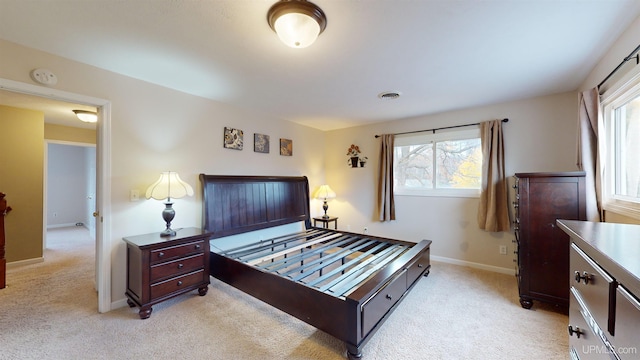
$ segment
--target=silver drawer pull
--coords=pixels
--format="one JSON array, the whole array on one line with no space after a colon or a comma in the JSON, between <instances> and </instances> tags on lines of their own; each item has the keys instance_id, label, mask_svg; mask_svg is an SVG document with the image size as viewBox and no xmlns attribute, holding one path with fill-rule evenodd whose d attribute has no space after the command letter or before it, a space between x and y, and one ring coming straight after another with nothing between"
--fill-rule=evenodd
<instances>
[{"instance_id":1,"label":"silver drawer pull","mask_svg":"<svg viewBox=\"0 0 640 360\"><path fill-rule=\"evenodd\" d=\"M386 299L391 300L392 300L392 296L388 294L386 295Z\"/></svg>"},{"instance_id":2,"label":"silver drawer pull","mask_svg":"<svg viewBox=\"0 0 640 360\"><path fill-rule=\"evenodd\" d=\"M422 268L423 266L421 263L417 265L419 267L417 268Z\"/></svg>"},{"instance_id":3,"label":"silver drawer pull","mask_svg":"<svg viewBox=\"0 0 640 360\"><path fill-rule=\"evenodd\" d=\"M177 286L182 286L183 282L182 281L178 281L177 284Z\"/></svg>"},{"instance_id":4,"label":"silver drawer pull","mask_svg":"<svg viewBox=\"0 0 640 360\"><path fill-rule=\"evenodd\" d=\"M196 247L194 248L199 250L201 247L201 245L200 244L196 244L195 246Z\"/></svg>"},{"instance_id":5,"label":"silver drawer pull","mask_svg":"<svg viewBox=\"0 0 640 360\"><path fill-rule=\"evenodd\" d=\"M159 254L158 252L158 257L163 257L165 255L164 252L160 252Z\"/></svg>"},{"instance_id":6,"label":"silver drawer pull","mask_svg":"<svg viewBox=\"0 0 640 360\"><path fill-rule=\"evenodd\" d=\"M579 327L576 327L574 330L573 328L570 324L568 327L568 331L570 336L573 336L573 334L576 334L577 338L580 338L581 335L585 333L582 331L581 331Z\"/></svg>"},{"instance_id":7,"label":"silver drawer pull","mask_svg":"<svg viewBox=\"0 0 640 360\"><path fill-rule=\"evenodd\" d=\"M588 284L591 281L593 281L593 275L590 275L588 272L584 271L582 275L581 275L579 271L575 271L575 280L578 284L582 280L584 280L584 284Z\"/></svg>"},{"instance_id":8,"label":"silver drawer pull","mask_svg":"<svg viewBox=\"0 0 640 360\"><path fill-rule=\"evenodd\" d=\"M179 268L177 269L181 269L185 266L181 263L179 263L177 267Z\"/></svg>"}]
</instances>

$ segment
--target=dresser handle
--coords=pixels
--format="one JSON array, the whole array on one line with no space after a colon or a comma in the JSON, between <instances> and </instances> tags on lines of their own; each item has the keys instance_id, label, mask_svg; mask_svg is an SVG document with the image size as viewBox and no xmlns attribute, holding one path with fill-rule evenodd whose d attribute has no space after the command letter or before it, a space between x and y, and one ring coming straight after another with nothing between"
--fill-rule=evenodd
<instances>
[{"instance_id":1,"label":"dresser handle","mask_svg":"<svg viewBox=\"0 0 640 360\"><path fill-rule=\"evenodd\" d=\"M158 257L163 257L165 255L164 252L160 252L159 254L158 252Z\"/></svg>"},{"instance_id":2,"label":"dresser handle","mask_svg":"<svg viewBox=\"0 0 640 360\"><path fill-rule=\"evenodd\" d=\"M181 269L185 266L181 263L178 264L178 269Z\"/></svg>"},{"instance_id":3,"label":"dresser handle","mask_svg":"<svg viewBox=\"0 0 640 360\"><path fill-rule=\"evenodd\" d=\"M195 246L196 247L194 248L199 250L201 247L201 245L200 244L196 244Z\"/></svg>"},{"instance_id":4,"label":"dresser handle","mask_svg":"<svg viewBox=\"0 0 640 360\"><path fill-rule=\"evenodd\" d=\"M577 327L574 330L573 328L570 324L568 327L568 331L570 336L573 336L574 332L576 334L577 338L580 338L580 334L581 335L585 333L579 329L581 328Z\"/></svg>"},{"instance_id":5,"label":"dresser handle","mask_svg":"<svg viewBox=\"0 0 640 360\"><path fill-rule=\"evenodd\" d=\"M392 300L392 296L388 294L386 295L386 299L391 300Z\"/></svg>"},{"instance_id":6,"label":"dresser handle","mask_svg":"<svg viewBox=\"0 0 640 360\"><path fill-rule=\"evenodd\" d=\"M183 282L182 281L178 281L177 284L177 286L182 286Z\"/></svg>"},{"instance_id":7,"label":"dresser handle","mask_svg":"<svg viewBox=\"0 0 640 360\"><path fill-rule=\"evenodd\" d=\"M417 268L422 268L423 266L421 263L417 265L419 267Z\"/></svg>"},{"instance_id":8,"label":"dresser handle","mask_svg":"<svg viewBox=\"0 0 640 360\"><path fill-rule=\"evenodd\" d=\"M575 281L578 283L580 283L581 279L584 280L584 284L588 284L591 281L593 281L593 276L588 273L585 270L582 275L581 275L579 271L575 271Z\"/></svg>"}]
</instances>

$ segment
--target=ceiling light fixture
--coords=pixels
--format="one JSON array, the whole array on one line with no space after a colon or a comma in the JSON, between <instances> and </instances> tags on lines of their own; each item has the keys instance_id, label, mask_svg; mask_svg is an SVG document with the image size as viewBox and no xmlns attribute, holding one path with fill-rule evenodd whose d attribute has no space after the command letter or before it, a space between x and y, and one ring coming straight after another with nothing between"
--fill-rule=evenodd
<instances>
[{"instance_id":1,"label":"ceiling light fixture","mask_svg":"<svg viewBox=\"0 0 640 360\"><path fill-rule=\"evenodd\" d=\"M97 121L97 113L95 112L83 110L72 110L81 121L91 123L96 123Z\"/></svg>"},{"instance_id":2,"label":"ceiling light fixture","mask_svg":"<svg viewBox=\"0 0 640 360\"><path fill-rule=\"evenodd\" d=\"M316 5L305 0L281 0L270 7L267 16L268 25L276 32L282 42L291 47L296 48L304 48L312 44L320 34L326 29L327 20L323 11Z\"/></svg>"}]
</instances>

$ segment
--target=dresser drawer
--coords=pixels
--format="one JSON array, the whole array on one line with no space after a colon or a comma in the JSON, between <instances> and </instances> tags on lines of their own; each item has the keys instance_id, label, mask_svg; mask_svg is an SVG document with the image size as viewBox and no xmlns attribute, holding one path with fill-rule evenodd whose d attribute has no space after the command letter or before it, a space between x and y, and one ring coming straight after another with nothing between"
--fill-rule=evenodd
<instances>
[{"instance_id":1,"label":"dresser drawer","mask_svg":"<svg viewBox=\"0 0 640 360\"><path fill-rule=\"evenodd\" d=\"M576 356L579 360L600 359L606 359L605 353L609 352L600 338L589 324L596 328L596 332L598 327L595 321L587 310L583 300L575 288L571 288L570 292L569 331L569 337L570 353L573 353L572 358Z\"/></svg>"},{"instance_id":2,"label":"dresser drawer","mask_svg":"<svg viewBox=\"0 0 640 360\"><path fill-rule=\"evenodd\" d=\"M571 284L580 294L586 305L590 309L590 313L603 328L613 334L613 323L614 319L610 315L610 306L614 306L609 302L614 298L615 284L614 280L608 274L573 243L571 244L570 263Z\"/></svg>"},{"instance_id":3,"label":"dresser drawer","mask_svg":"<svg viewBox=\"0 0 640 360\"><path fill-rule=\"evenodd\" d=\"M420 257L407 268L407 281L406 288L408 288L429 268L430 264L430 252L428 248Z\"/></svg>"},{"instance_id":4,"label":"dresser drawer","mask_svg":"<svg viewBox=\"0 0 640 360\"><path fill-rule=\"evenodd\" d=\"M204 269L200 269L200 270L163 281L152 285L150 293L151 301L153 301L164 296L169 295L175 292L181 292L185 289L192 286L202 284L204 276Z\"/></svg>"},{"instance_id":5,"label":"dresser drawer","mask_svg":"<svg viewBox=\"0 0 640 360\"><path fill-rule=\"evenodd\" d=\"M398 276L388 283L362 306L362 334L366 335L388 311L392 308L405 292L407 288L407 271L405 270Z\"/></svg>"},{"instance_id":6,"label":"dresser drawer","mask_svg":"<svg viewBox=\"0 0 640 360\"><path fill-rule=\"evenodd\" d=\"M204 267L204 253L200 253L192 256L177 259L172 261L161 263L151 266L150 275L150 283L154 283L160 280L194 271Z\"/></svg>"},{"instance_id":7,"label":"dresser drawer","mask_svg":"<svg viewBox=\"0 0 640 360\"><path fill-rule=\"evenodd\" d=\"M196 241L198 242L193 242L179 245L156 249L151 251L150 260L151 264L155 264L159 262L166 261L180 257L196 253L204 253L204 241Z\"/></svg>"},{"instance_id":8,"label":"dresser drawer","mask_svg":"<svg viewBox=\"0 0 640 360\"><path fill-rule=\"evenodd\" d=\"M640 323L640 300L624 288L621 284L617 289L616 300L616 308L615 335L613 343L621 359L637 359L640 354L640 332L637 330Z\"/></svg>"}]
</instances>

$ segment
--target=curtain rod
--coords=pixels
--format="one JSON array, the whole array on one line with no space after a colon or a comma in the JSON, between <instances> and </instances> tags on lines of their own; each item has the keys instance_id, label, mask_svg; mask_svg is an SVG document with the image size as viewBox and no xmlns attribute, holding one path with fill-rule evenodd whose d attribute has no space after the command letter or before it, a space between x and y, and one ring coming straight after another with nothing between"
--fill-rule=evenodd
<instances>
[{"instance_id":1,"label":"curtain rod","mask_svg":"<svg viewBox=\"0 0 640 360\"><path fill-rule=\"evenodd\" d=\"M622 62L603 80L599 83L597 87L599 88L617 72L626 62L634 58L636 59L636 65L640 63L640 54L637 54L640 49L640 45L634 49L628 56L624 58Z\"/></svg>"},{"instance_id":2,"label":"curtain rod","mask_svg":"<svg viewBox=\"0 0 640 360\"><path fill-rule=\"evenodd\" d=\"M424 130L411 131L407 132L394 133L393 135L399 135L415 133L432 131L434 133L439 130L449 129L463 127L480 125L480 123L474 123L472 124L458 125L446 127L437 128ZM508 117L501 120L504 124L505 123L509 121ZM382 135L375 135L375 138L377 138L381 136Z\"/></svg>"}]
</instances>

